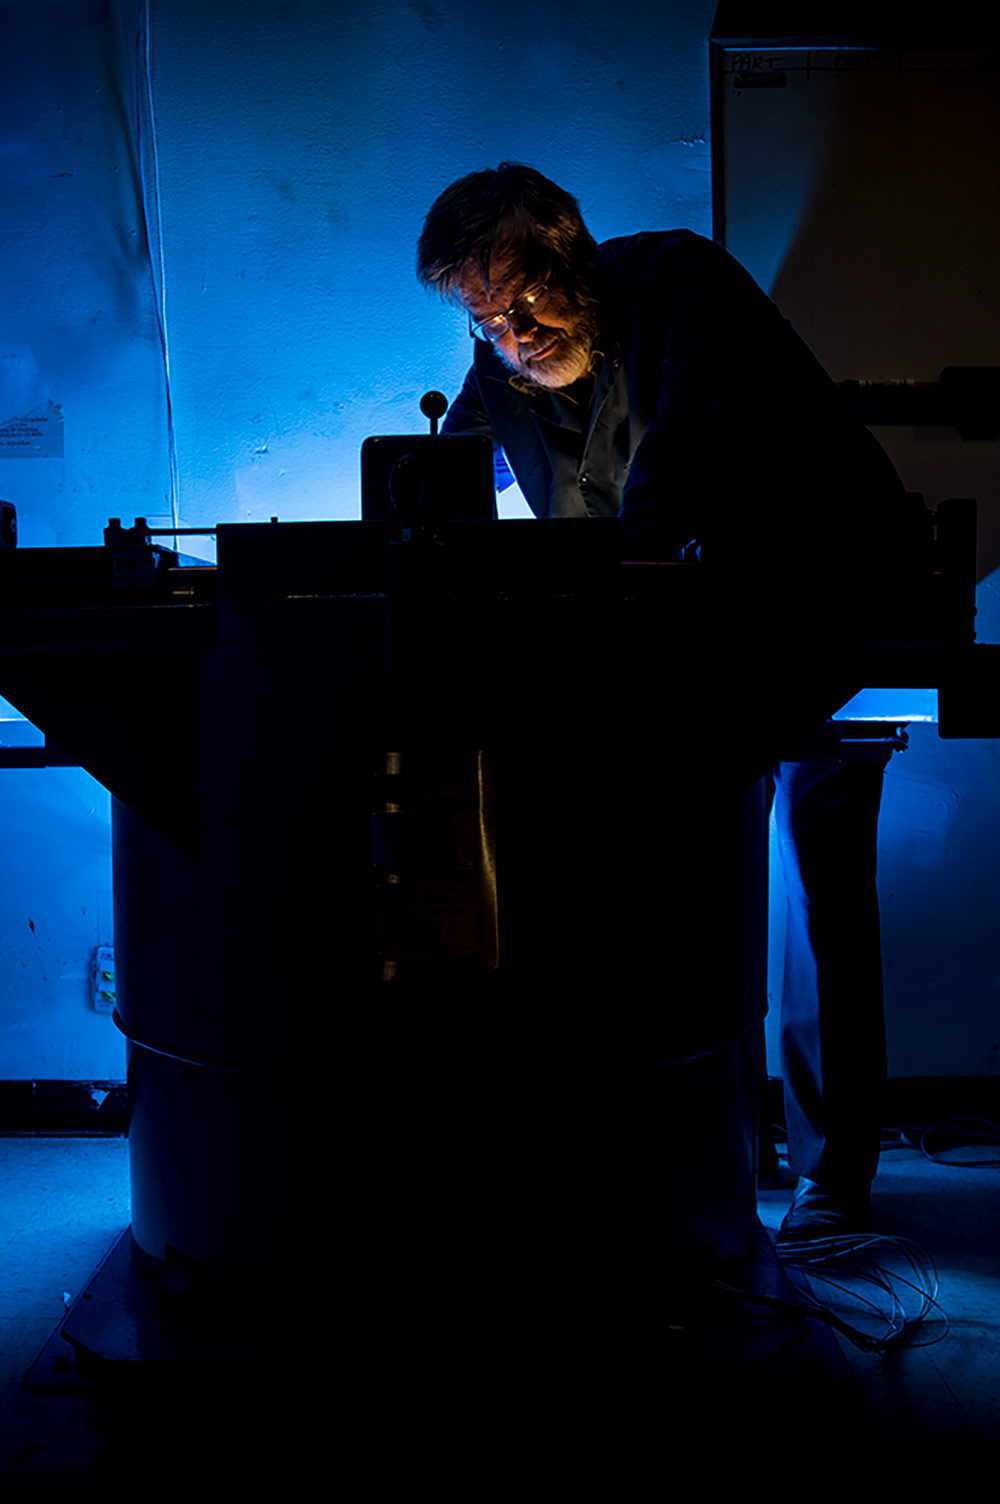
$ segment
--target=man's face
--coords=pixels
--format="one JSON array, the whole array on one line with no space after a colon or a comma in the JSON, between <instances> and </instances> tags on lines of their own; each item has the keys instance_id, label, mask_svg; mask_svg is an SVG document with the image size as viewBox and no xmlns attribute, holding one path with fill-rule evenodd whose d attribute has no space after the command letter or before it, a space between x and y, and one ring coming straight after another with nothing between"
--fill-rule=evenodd
<instances>
[{"instance_id":1,"label":"man's face","mask_svg":"<svg viewBox=\"0 0 1000 1504\"><path fill-rule=\"evenodd\" d=\"M518 299L539 285L539 278L527 278L516 269L505 269L486 279L476 270L468 267L457 279L453 291L476 324L496 314L509 314L510 328L492 343L507 367L524 382L549 390L567 387L589 372L598 323L592 311L578 308L556 281L550 280L546 294L535 311Z\"/></svg>"}]
</instances>

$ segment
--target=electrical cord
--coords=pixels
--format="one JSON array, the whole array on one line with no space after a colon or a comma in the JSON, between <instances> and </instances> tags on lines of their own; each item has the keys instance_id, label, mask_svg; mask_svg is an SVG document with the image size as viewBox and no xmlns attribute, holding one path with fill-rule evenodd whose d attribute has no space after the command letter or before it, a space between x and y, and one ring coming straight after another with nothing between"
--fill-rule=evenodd
<instances>
[{"instance_id":1,"label":"electrical cord","mask_svg":"<svg viewBox=\"0 0 1000 1504\"><path fill-rule=\"evenodd\" d=\"M830 1326L861 1350L885 1356L901 1347L927 1347L943 1339L948 1329L948 1319L937 1300L938 1280L934 1262L926 1252L908 1239L875 1235L810 1240L807 1244L778 1243L776 1251L805 1304L734 1287L721 1280L711 1281L713 1287L745 1303L790 1313L805 1314ZM883 1333L868 1332L823 1304L808 1286L820 1282L864 1307L886 1327ZM911 1278L872 1256L875 1249L896 1254L908 1269ZM942 1323L941 1330L922 1342L914 1341L914 1336L933 1316ZM882 1291L882 1300L871 1299L846 1281Z\"/></svg>"},{"instance_id":2,"label":"electrical cord","mask_svg":"<svg viewBox=\"0 0 1000 1504\"><path fill-rule=\"evenodd\" d=\"M943 1339L949 1328L949 1319L938 1301L939 1283L936 1267L929 1253L911 1240L897 1236L871 1234L813 1239L803 1243L778 1243L776 1252L807 1303L821 1305L810 1286L819 1283L865 1306L885 1324L886 1332L880 1336L862 1332L866 1349L886 1354L903 1346L914 1347L930 1346ZM941 1323L940 1329L923 1341L914 1341L914 1335L932 1318ZM858 1287L872 1287L885 1298L880 1301L866 1297Z\"/></svg>"},{"instance_id":3,"label":"electrical cord","mask_svg":"<svg viewBox=\"0 0 1000 1504\"><path fill-rule=\"evenodd\" d=\"M953 1159L941 1157L942 1149L934 1153L928 1145L937 1137L949 1138L955 1144L971 1144L976 1143L1000 1145L1000 1126L986 1120L974 1117L959 1117L942 1121L924 1130L917 1139L904 1131L901 1137L909 1146L918 1148L925 1157L933 1163L946 1167L981 1169L1000 1167L1000 1158ZM981 1131L971 1133L965 1125L973 1126ZM957 1134L954 1129L963 1129Z\"/></svg>"},{"instance_id":4,"label":"electrical cord","mask_svg":"<svg viewBox=\"0 0 1000 1504\"><path fill-rule=\"evenodd\" d=\"M925 1129L902 1129L896 1135L884 1129L880 1149L881 1154L902 1148L917 1149L930 1161L943 1167L968 1168L1000 1168L1000 1158L979 1158L963 1160L941 1157L942 1151L933 1152L929 1146L936 1137L950 1138L954 1145L976 1143L1000 1145L1000 1125L985 1119L969 1116L961 1116L940 1121ZM778 1121L770 1124L773 1141L776 1145L787 1141L785 1125ZM969 1131L970 1127L980 1131Z\"/></svg>"},{"instance_id":5,"label":"electrical cord","mask_svg":"<svg viewBox=\"0 0 1000 1504\"><path fill-rule=\"evenodd\" d=\"M794 1241L776 1240L776 1252L812 1318L825 1322L860 1349L885 1356L903 1347L927 1347L943 1340L949 1329L949 1319L937 1299L939 1284L933 1258L910 1239L881 1235L856 1235ZM1000 1158L944 1159L940 1139L954 1146L962 1144L1000 1144L1000 1126L978 1117L958 1117L941 1121L922 1131L902 1131L895 1143L882 1145L883 1149L903 1146L918 1150L931 1162L944 1167L979 1169L1000 1167ZM878 1335L864 1331L822 1304L810 1286L819 1284L864 1308L885 1325L885 1331ZM733 1296L759 1305L795 1309L795 1305L716 1283ZM916 1333L933 1318L941 1327L924 1341L914 1341ZM887 1268L884 1256L892 1253L909 1272ZM774 1124L775 1137L784 1137L784 1125ZM879 1292L878 1298L870 1298L863 1290Z\"/></svg>"},{"instance_id":6,"label":"electrical cord","mask_svg":"<svg viewBox=\"0 0 1000 1504\"><path fill-rule=\"evenodd\" d=\"M742 1290L720 1280L713 1280L710 1285L730 1296L748 1304L790 1314L801 1315L803 1310L799 1303L757 1292ZM809 1314L841 1332L858 1346L867 1350L878 1351L878 1339L872 1338L847 1323L830 1310L810 1301Z\"/></svg>"}]
</instances>

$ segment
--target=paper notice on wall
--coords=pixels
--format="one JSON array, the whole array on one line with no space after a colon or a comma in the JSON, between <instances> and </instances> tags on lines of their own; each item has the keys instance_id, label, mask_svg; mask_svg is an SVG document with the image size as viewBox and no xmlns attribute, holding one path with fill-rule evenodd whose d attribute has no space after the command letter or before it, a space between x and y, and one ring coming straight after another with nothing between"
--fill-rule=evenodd
<instances>
[{"instance_id":1,"label":"paper notice on wall","mask_svg":"<svg viewBox=\"0 0 1000 1504\"><path fill-rule=\"evenodd\" d=\"M50 401L46 408L26 415L0 420L0 459L62 458L64 453L63 418L61 408Z\"/></svg>"}]
</instances>

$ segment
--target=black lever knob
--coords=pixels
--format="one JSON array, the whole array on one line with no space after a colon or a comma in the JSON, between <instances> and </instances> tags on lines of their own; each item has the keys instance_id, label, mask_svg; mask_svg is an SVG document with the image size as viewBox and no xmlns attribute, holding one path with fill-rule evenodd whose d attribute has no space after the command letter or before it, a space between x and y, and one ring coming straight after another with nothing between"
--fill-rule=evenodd
<instances>
[{"instance_id":1,"label":"black lever knob","mask_svg":"<svg viewBox=\"0 0 1000 1504\"><path fill-rule=\"evenodd\" d=\"M431 435L436 436L438 432L438 421L446 413L448 406L447 398L441 393L433 390L424 394L420 402L420 408L425 417L429 418Z\"/></svg>"}]
</instances>

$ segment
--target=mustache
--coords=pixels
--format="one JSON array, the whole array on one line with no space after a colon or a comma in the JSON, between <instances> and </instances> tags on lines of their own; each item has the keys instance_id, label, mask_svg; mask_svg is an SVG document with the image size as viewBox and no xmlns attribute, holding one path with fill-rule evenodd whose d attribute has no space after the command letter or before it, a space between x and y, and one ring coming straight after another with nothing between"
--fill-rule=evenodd
<instances>
[{"instance_id":1,"label":"mustache","mask_svg":"<svg viewBox=\"0 0 1000 1504\"><path fill-rule=\"evenodd\" d=\"M598 319L591 313L585 313L572 331L538 323L536 337L532 339L530 348L520 347L518 353L520 360L528 360L551 346L550 358L555 359L579 350L592 348L598 334Z\"/></svg>"},{"instance_id":2,"label":"mustache","mask_svg":"<svg viewBox=\"0 0 1000 1504\"><path fill-rule=\"evenodd\" d=\"M530 349L525 350L522 346L521 354L525 358L531 358L543 351L551 350L554 352L565 343L568 336L565 331L552 331L542 338L534 341Z\"/></svg>"}]
</instances>

